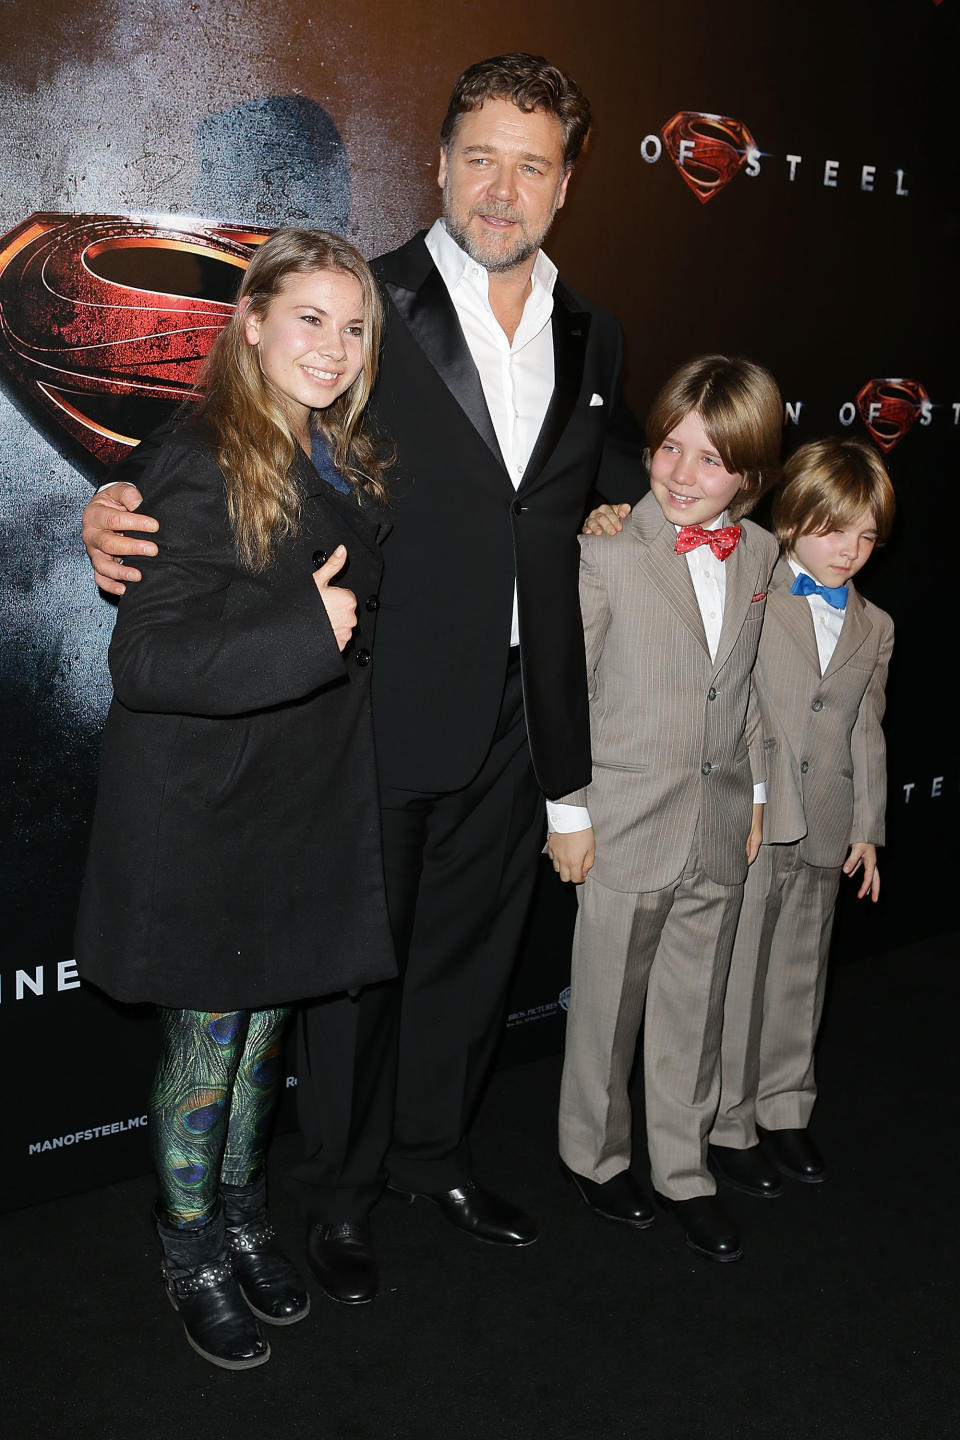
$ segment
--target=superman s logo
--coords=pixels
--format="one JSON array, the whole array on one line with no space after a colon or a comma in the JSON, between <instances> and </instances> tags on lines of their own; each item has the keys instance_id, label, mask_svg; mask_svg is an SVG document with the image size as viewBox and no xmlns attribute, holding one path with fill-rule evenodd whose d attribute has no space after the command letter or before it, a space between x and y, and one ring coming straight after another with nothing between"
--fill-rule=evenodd
<instances>
[{"instance_id":1,"label":"superman s logo","mask_svg":"<svg viewBox=\"0 0 960 1440\"><path fill-rule=\"evenodd\" d=\"M270 230L189 220L50 213L37 213L0 238L0 373L16 402L56 445L67 439L74 457L93 479L124 455L192 393L203 359L231 313L240 278L255 248L268 237Z\"/></svg>"},{"instance_id":2,"label":"superman s logo","mask_svg":"<svg viewBox=\"0 0 960 1440\"><path fill-rule=\"evenodd\" d=\"M914 380L885 378L871 380L858 392L856 404L860 417L881 450L887 454L896 445L920 418L924 416L924 424L928 424L931 412L931 402L923 384Z\"/></svg>"},{"instance_id":3,"label":"superman s logo","mask_svg":"<svg viewBox=\"0 0 960 1440\"><path fill-rule=\"evenodd\" d=\"M754 139L744 123L733 118L701 112L680 111L664 125L661 134L664 146L684 181L703 205L714 198L747 163L751 151L758 153Z\"/></svg>"}]
</instances>

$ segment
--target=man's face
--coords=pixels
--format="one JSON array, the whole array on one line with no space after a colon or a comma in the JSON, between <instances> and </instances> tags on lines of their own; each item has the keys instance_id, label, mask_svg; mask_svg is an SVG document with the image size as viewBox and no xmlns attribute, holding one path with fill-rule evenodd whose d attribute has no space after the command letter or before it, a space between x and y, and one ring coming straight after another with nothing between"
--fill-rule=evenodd
<instances>
[{"instance_id":1,"label":"man's face","mask_svg":"<svg viewBox=\"0 0 960 1440\"><path fill-rule=\"evenodd\" d=\"M546 111L523 112L508 99L488 99L478 110L467 112L460 117L449 149L441 149L438 182L443 191L443 217L450 235L472 259L489 271L505 271L522 264L535 254L548 232L556 211L564 202L569 176L563 165L563 137L560 122Z\"/></svg>"}]
</instances>

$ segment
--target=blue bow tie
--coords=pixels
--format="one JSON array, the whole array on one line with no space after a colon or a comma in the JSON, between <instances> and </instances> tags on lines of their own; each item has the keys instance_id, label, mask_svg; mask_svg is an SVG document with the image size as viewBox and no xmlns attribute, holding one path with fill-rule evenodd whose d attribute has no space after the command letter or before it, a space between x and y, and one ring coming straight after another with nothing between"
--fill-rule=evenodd
<instances>
[{"instance_id":1,"label":"blue bow tie","mask_svg":"<svg viewBox=\"0 0 960 1440\"><path fill-rule=\"evenodd\" d=\"M848 589L846 585L838 587L828 587L817 584L812 578L805 573L801 573L795 579L791 588L791 594L807 597L812 594L818 594L831 606L840 610L844 609L847 603Z\"/></svg>"}]
</instances>

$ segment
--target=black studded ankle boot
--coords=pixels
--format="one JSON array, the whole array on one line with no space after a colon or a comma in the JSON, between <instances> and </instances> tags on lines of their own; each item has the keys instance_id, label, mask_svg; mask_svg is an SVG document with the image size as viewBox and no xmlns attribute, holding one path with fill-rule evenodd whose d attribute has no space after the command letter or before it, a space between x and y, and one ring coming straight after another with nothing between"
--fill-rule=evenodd
<instances>
[{"instance_id":1,"label":"black studded ankle boot","mask_svg":"<svg viewBox=\"0 0 960 1440\"><path fill-rule=\"evenodd\" d=\"M275 1232L266 1215L266 1179L262 1176L249 1185L233 1186L221 1183L220 1190L224 1208L228 1249L241 1290L250 1308L259 1319L273 1325L295 1324L310 1312L310 1300L305 1285L291 1263L274 1242Z\"/></svg>"},{"instance_id":2,"label":"black studded ankle boot","mask_svg":"<svg viewBox=\"0 0 960 1440\"><path fill-rule=\"evenodd\" d=\"M162 1272L169 1299L181 1317L188 1342L195 1351L213 1364L226 1369L251 1368L267 1362L271 1351L240 1290L228 1252L222 1205L210 1221L198 1228L182 1229L171 1225L158 1213L156 1222L163 1252Z\"/></svg>"}]
</instances>

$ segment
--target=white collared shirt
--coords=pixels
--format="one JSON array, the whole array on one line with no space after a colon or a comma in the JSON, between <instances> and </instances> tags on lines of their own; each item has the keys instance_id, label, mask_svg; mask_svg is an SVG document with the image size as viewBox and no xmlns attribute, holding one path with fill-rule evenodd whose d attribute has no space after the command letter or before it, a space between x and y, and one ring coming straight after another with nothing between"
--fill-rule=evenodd
<instances>
[{"instance_id":1,"label":"white collared shirt","mask_svg":"<svg viewBox=\"0 0 960 1440\"><path fill-rule=\"evenodd\" d=\"M832 606L820 595L812 593L805 597L812 613L821 677L825 672L836 647L843 625L845 610ZM795 576L808 573L791 555L787 555L786 559ZM819 583L814 576L808 576L815 585Z\"/></svg>"},{"instance_id":2,"label":"white collared shirt","mask_svg":"<svg viewBox=\"0 0 960 1440\"><path fill-rule=\"evenodd\" d=\"M479 372L482 389L507 472L515 489L519 486L541 430L554 389L554 355L552 325L553 292L558 271L542 250L537 253L531 276L531 286L517 330L511 342L494 315L489 299L489 274L451 239L442 220L436 221L424 240L451 298L469 350ZM515 586L510 645L519 643L517 600Z\"/></svg>"},{"instance_id":3,"label":"white collared shirt","mask_svg":"<svg viewBox=\"0 0 960 1440\"><path fill-rule=\"evenodd\" d=\"M707 543L686 552L685 556L699 607L711 660L715 660L722 627L725 596L725 562L716 558ZM727 522L724 514L702 528L709 531L722 528ZM678 537L682 527L675 526Z\"/></svg>"},{"instance_id":4,"label":"white collared shirt","mask_svg":"<svg viewBox=\"0 0 960 1440\"><path fill-rule=\"evenodd\" d=\"M722 628L725 596L725 562L716 558L708 544L703 544L687 552L685 556L699 607L711 660L715 660ZM561 804L547 800L546 804L548 829L551 833L571 833L589 828L592 824L587 807ZM754 785L754 804L766 803L765 782L760 782ZM709 530L722 528L727 522L724 514L702 528ZM675 526L678 537L682 527Z\"/></svg>"}]
</instances>

